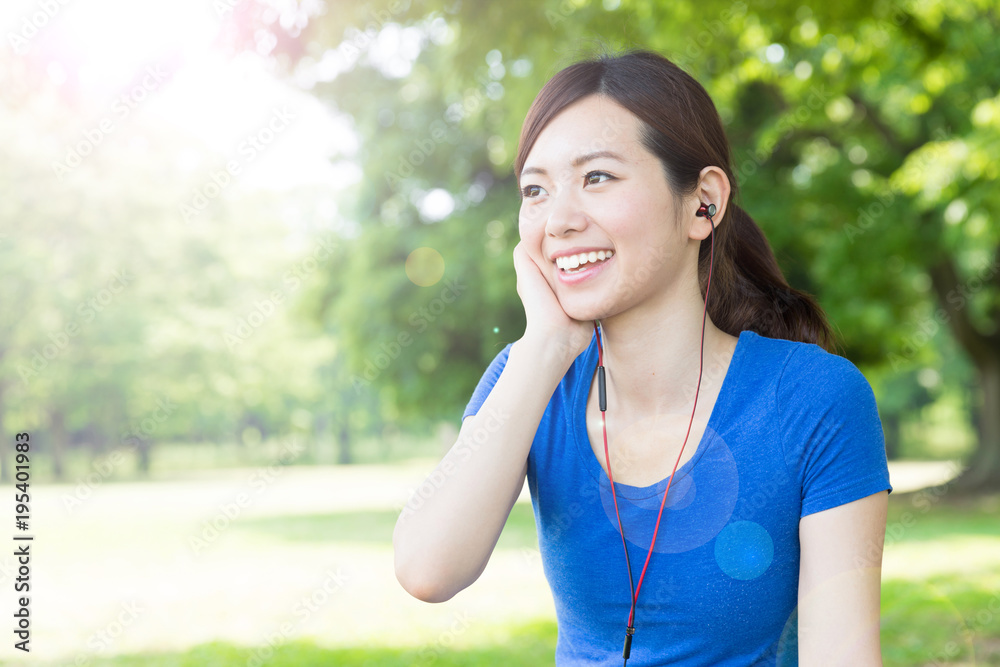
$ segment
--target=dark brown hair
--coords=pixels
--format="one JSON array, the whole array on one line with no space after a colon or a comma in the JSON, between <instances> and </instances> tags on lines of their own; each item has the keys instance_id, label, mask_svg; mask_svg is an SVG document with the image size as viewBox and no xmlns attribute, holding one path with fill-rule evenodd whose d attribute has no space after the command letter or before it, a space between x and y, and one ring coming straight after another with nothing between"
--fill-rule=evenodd
<instances>
[{"instance_id":1,"label":"dark brown hair","mask_svg":"<svg viewBox=\"0 0 1000 667\"><path fill-rule=\"evenodd\" d=\"M837 344L823 311L809 294L789 287L763 232L748 214L736 204L739 189L732 165L730 147L715 105L702 85L670 60L654 52L634 48L620 55L603 54L562 69L546 83L532 104L524 122L514 166L518 181L528 153L547 124L565 108L588 95L603 95L632 112L641 122L641 140L645 148L661 160L670 189L677 198L692 194L697 187L702 168L715 165L725 172L732 187L723 220L716 222L712 293L707 310L714 324L728 334L738 336L741 330L752 330L764 336L816 344L835 353ZM703 240L699 251L699 277L703 296L707 280L711 238Z\"/></svg>"}]
</instances>

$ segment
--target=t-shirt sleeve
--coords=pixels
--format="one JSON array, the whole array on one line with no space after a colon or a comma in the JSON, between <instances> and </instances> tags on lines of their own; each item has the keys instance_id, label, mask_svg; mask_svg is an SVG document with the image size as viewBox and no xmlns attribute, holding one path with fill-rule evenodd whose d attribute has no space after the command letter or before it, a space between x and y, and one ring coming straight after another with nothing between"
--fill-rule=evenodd
<instances>
[{"instance_id":1,"label":"t-shirt sleeve","mask_svg":"<svg viewBox=\"0 0 1000 667\"><path fill-rule=\"evenodd\" d=\"M784 455L789 472L801 483L801 517L845 504L884 490L892 491L889 478L883 431L871 385L854 364L842 357L827 353L813 346L797 348L788 358L777 388L777 402Z\"/></svg>"},{"instance_id":2,"label":"t-shirt sleeve","mask_svg":"<svg viewBox=\"0 0 1000 667\"><path fill-rule=\"evenodd\" d=\"M492 390L500 376L506 363L512 344L508 344L494 359L485 371L463 413L462 419L476 414Z\"/></svg>"}]
</instances>

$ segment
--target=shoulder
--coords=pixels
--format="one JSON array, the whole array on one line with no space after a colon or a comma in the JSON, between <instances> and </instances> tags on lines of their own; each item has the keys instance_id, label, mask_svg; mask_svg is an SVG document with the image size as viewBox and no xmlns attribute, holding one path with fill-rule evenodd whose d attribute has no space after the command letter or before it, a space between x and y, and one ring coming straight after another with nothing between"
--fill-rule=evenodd
<instances>
[{"instance_id":1,"label":"shoulder","mask_svg":"<svg viewBox=\"0 0 1000 667\"><path fill-rule=\"evenodd\" d=\"M844 357L828 352L817 345L769 338L753 334L749 348L752 354L768 365L767 371L760 367L757 371L761 377L771 378L767 394L775 419L774 423L786 456L790 460L801 460L810 456L833 452L836 447L857 446L862 440L885 456L880 417L871 385L854 363Z\"/></svg>"},{"instance_id":2,"label":"shoulder","mask_svg":"<svg viewBox=\"0 0 1000 667\"><path fill-rule=\"evenodd\" d=\"M477 413L479 409L490 393L498 380L506 364L512 345L508 343L494 358L484 372L477 385L470 400L466 406L462 416L462 420Z\"/></svg>"},{"instance_id":3,"label":"shoulder","mask_svg":"<svg viewBox=\"0 0 1000 667\"><path fill-rule=\"evenodd\" d=\"M758 337L754 340L782 361L775 388L776 424L787 467L803 484L803 515L847 502L889 487L882 428L872 388L862 373L850 360L827 351L817 345Z\"/></svg>"},{"instance_id":4,"label":"shoulder","mask_svg":"<svg viewBox=\"0 0 1000 667\"><path fill-rule=\"evenodd\" d=\"M855 364L846 358L829 352L815 344L766 337L748 330L744 335L748 335L754 358L768 364L777 375L776 386L779 402L789 398L795 398L807 402L832 399L841 400L848 396L870 396L872 392L870 384Z\"/></svg>"}]
</instances>

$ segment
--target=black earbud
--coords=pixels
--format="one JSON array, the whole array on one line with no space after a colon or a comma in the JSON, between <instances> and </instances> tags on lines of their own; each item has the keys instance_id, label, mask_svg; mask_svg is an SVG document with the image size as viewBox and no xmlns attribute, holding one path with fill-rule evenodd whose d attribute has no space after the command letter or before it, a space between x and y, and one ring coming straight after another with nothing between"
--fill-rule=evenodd
<instances>
[{"instance_id":1,"label":"black earbud","mask_svg":"<svg viewBox=\"0 0 1000 667\"><path fill-rule=\"evenodd\" d=\"M710 203L709 205L702 204L696 213L696 216L703 217L711 217L715 215L717 210L716 206Z\"/></svg>"}]
</instances>

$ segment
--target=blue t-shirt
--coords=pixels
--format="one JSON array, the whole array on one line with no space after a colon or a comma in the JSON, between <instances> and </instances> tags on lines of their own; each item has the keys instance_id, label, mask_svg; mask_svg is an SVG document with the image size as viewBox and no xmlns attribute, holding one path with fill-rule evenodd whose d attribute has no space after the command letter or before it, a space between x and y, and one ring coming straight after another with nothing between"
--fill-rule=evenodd
<instances>
[{"instance_id":1,"label":"blue t-shirt","mask_svg":"<svg viewBox=\"0 0 1000 667\"><path fill-rule=\"evenodd\" d=\"M769 338L743 330L703 436L692 458L676 471L637 606L630 666L665 665L797 665L797 604L800 518L891 488L880 420L870 384L851 362L814 345ZM576 359L556 389L541 420L528 457L527 474L544 570L554 597L558 626L557 665L620 665L630 603L628 575L609 482L590 445L585 424L585 408L597 362L596 336L588 349ZM635 583L644 565L667 479L649 487L615 485ZM462 417L476 413L500 376L510 349L509 344L488 367Z\"/></svg>"}]
</instances>

